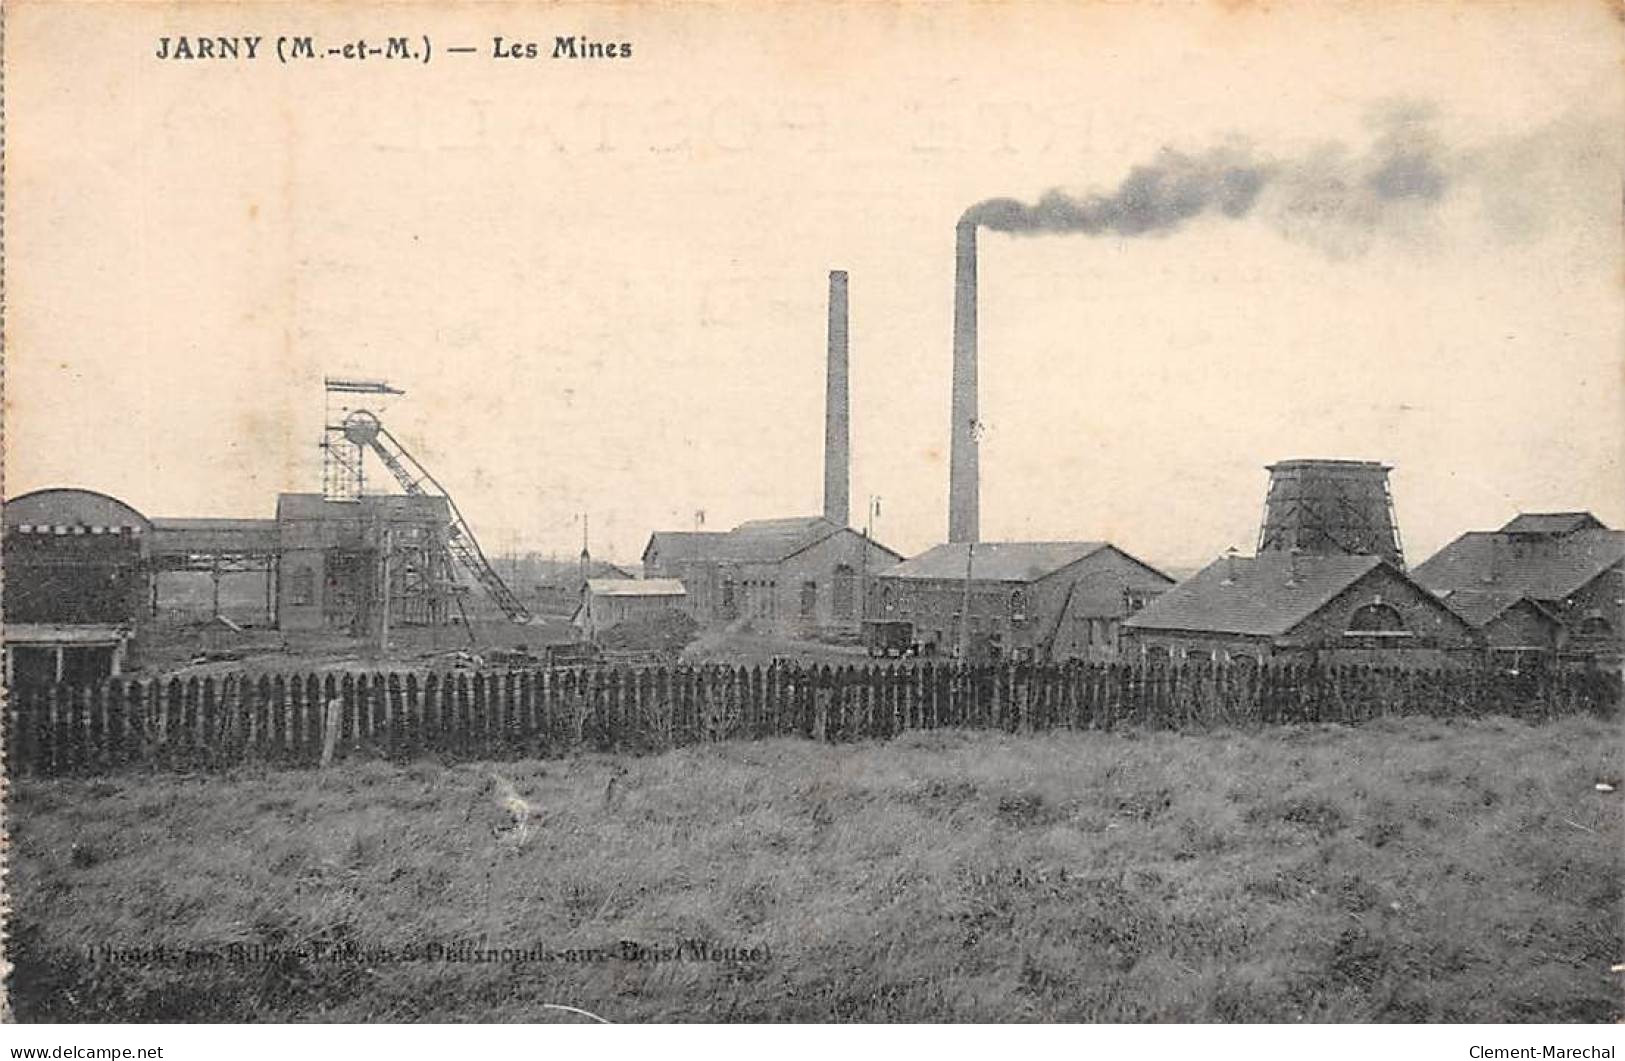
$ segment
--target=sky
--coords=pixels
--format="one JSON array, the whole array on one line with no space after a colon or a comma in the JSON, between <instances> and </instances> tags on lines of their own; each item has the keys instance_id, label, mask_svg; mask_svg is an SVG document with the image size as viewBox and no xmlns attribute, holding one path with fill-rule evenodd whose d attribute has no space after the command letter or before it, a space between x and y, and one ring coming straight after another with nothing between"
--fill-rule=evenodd
<instances>
[{"instance_id":1,"label":"sky","mask_svg":"<svg viewBox=\"0 0 1625 1061\"><path fill-rule=\"evenodd\" d=\"M652 529L725 529L743 520L820 511L827 272L850 272L853 521L879 496L878 539L910 555L945 537L954 227L975 203L1014 199L979 235L983 538L1109 539L1149 562L1184 568L1255 544L1269 462L1305 456L1386 461L1408 558L1416 563L1464 530L1496 527L1520 510L1585 509L1625 526L1621 30L1605 4L952 4L299 6L61 5L22 2L7 11L5 496L62 484L110 492L151 516L272 516L277 492L319 489L324 374L385 378L406 392L380 410L386 425L452 494L488 551L575 552L587 513L595 555L635 560ZM159 36L294 33L333 42L406 33L481 50L422 63L311 61L165 62L154 57ZM565 33L634 44L630 60L499 60L488 54L495 35L543 43Z\"/></svg>"}]
</instances>

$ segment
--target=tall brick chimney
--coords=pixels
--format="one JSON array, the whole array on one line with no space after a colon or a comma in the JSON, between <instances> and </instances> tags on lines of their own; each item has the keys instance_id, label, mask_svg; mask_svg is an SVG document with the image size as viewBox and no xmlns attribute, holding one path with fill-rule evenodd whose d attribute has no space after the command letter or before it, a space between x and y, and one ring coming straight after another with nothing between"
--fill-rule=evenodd
<instances>
[{"instance_id":1,"label":"tall brick chimney","mask_svg":"<svg viewBox=\"0 0 1625 1061\"><path fill-rule=\"evenodd\" d=\"M979 461L976 428L978 413L977 352L977 250L975 221L961 220L956 232L956 263L953 338L948 542L953 543L975 543L979 536Z\"/></svg>"},{"instance_id":2,"label":"tall brick chimney","mask_svg":"<svg viewBox=\"0 0 1625 1061\"><path fill-rule=\"evenodd\" d=\"M843 270L833 270L829 273L824 494L824 517L839 527L848 527L850 522L849 491L850 460L848 374L848 274Z\"/></svg>"}]
</instances>

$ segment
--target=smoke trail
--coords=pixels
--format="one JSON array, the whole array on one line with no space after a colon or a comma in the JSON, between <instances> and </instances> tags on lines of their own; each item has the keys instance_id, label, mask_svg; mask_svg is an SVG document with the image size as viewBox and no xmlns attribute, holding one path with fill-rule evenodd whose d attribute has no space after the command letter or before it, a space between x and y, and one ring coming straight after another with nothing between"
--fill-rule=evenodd
<instances>
[{"instance_id":1,"label":"smoke trail","mask_svg":"<svg viewBox=\"0 0 1625 1061\"><path fill-rule=\"evenodd\" d=\"M1134 167L1115 190L1077 196L1054 188L1032 203L998 197L975 204L963 213L960 224L1017 234L1077 234L1131 237L1170 234L1188 222L1205 215L1234 220L1260 217L1290 239L1311 243L1335 258L1363 249L1373 234L1407 225L1445 199L1452 190L1451 162L1430 131L1427 111L1414 107L1396 107L1377 119L1379 134L1368 151L1355 157L1342 145L1323 146L1299 158L1257 158L1245 147L1219 147L1197 155L1164 148L1152 161Z\"/></svg>"},{"instance_id":2,"label":"smoke trail","mask_svg":"<svg viewBox=\"0 0 1625 1061\"><path fill-rule=\"evenodd\" d=\"M1223 150L1196 157L1165 149L1153 163L1135 167L1114 193L1075 198L1059 190L1051 190L1031 205L1007 198L995 198L977 204L965 212L961 222L1000 231L1016 233L1063 233L1139 235L1170 231L1186 221L1212 210L1231 218L1242 218L1251 210L1270 175L1269 168Z\"/></svg>"}]
</instances>

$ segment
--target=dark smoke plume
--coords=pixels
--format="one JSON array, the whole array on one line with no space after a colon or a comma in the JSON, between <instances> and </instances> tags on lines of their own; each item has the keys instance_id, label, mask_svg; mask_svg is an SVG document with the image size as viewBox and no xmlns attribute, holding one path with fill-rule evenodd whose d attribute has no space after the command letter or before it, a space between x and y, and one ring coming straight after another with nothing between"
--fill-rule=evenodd
<instances>
[{"instance_id":1,"label":"dark smoke plume","mask_svg":"<svg viewBox=\"0 0 1625 1061\"><path fill-rule=\"evenodd\" d=\"M1132 237L1171 233L1187 222L1206 215L1235 220L1257 216L1289 238L1314 244L1337 258L1363 249L1375 233L1412 226L1452 190L1451 162L1429 129L1427 112L1414 108L1394 108L1378 120L1379 134L1366 154L1354 156L1343 145L1327 145L1298 158L1258 158L1245 148L1225 147L1194 155L1166 148L1150 162L1134 167L1114 191L1075 195L1053 189L1031 204L1008 198L989 199L970 207L959 223L1017 234L1076 234Z\"/></svg>"},{"instance_id":2,"label":"dark smoke plume","mask_svg":"<svg viewBox=\"0 0 1625 1061\"><path fill-rule=\"evenodd\" d=\"M1212 210L1228 218L1243 218L1253 207L1270 174L1268 168L1238 157L1232 152L1213 152L1197 158L1166 149L1153 163L1135 167L1115 192L1076 198L1052 189L1031 205L1007 198L989 199L968 209L961 222L1012 233L1063 233L1139 235L1171 230L1185 221Z\"/></svg>"}]
</instances>

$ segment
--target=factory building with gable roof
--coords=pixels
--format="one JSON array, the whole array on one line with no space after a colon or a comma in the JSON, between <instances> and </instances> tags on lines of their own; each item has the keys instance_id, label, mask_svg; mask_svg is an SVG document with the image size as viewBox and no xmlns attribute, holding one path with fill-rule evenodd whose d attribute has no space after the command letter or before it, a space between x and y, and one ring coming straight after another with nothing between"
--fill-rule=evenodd
<instances>
[{"instance_id":1,"label":"factory building with gable roof","mask_svg":"<svg viewBox=\"0 0 1625 1061\"><path fill-rule=\"evenodd\" d=\"M1173 585L1173 579L1111 544L1099 541L945 543L879 574L870 614L877 622L910 624L909 641L923 655L957 655L962 637L972 658L1048 661L1078 659L1104 662L1117 658L1121 622Z\"/></svg>"},{"instance_id":2,"label":"factory building with gable roof","mask_svg":"<svg viewBox=\"0 0 1625 1061\"><path fill-rule=\"evenodd\" d=\"M1496 531L1464 533L1416 569L1415 578L1479 630L1491 654L1504 664L1516 665L1535 658L1618 665L1625 639L1625 531L1610 529L1589 512L1523 513Z\"/></svg>"},{"instance_id":3,"label":"factory building with gable roof","mask_svg":"<svg viewBox=\"0 0 1625 1061\"><path fill-rule=\"evenodd\" d=\"M1387 481L1388 467L1377 462L1341 460L1289 460L1269 466L1271 478L1256 556L1229 555L1203 568L1124 624L1126 655L1150 661L1244 663L1283 662L1428 667L1471 663L1480 644L1472 625L1406 574Z\"/></svg>"},{"instance_id":4,"label":"factory building with gable roof","mask_svg":"<svg viewBox=\"0 0 1625 1061\"><path fill-rule=\"evenodd\" d=\"M700 622L710 624L748 621L756 626L791 635L843 639L857 636L866 586L878 572L899 563L901 554L823 516L750 520L727 532L699 533L655 532L642 555L646 576L680 579L688 595L690 613Z\"/></svg>"},{"instance_id":5,"label":"factory building with gable roof","mask_svg":"<svg viewBox=\"0 0 1625 1061\"><path fill-rule=\"evenodd\" d=\"M1227 556L1200 570L1126 622L1124 632L1129 656L1151 661L1243 663L1278 662L1437 666L1466 661L1476 654L1477 641L1469 624L1383 557L1354 555L1318 555L1272 549L1251 557Z\"/></svg>"},{"instance_id":6,"label":"factory building with gable roof","mask_svg":"<svg viewBox=\"0 0 1625 1061\"><path fill-rule=\"evenodd\" d=\"M689 612L702 624L739 623L791 636L852 640L858 636L864 617L863 603L873 574L902 560L901 555L849 527L848 274L838 270L829 274L828 328L824 468L824 510L822 515L749 520L726 532L654 531L641 557L646 577L678 578L686 589Z\"/></svg>"}]
</instances>

